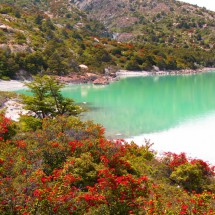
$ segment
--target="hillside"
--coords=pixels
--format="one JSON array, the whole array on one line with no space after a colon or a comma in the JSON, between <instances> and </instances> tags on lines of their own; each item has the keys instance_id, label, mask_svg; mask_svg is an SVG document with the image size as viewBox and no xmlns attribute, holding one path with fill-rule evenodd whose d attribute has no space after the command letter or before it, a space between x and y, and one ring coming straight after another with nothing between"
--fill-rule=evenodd
<instances>
[{"instance_id":1,"label":"hillside","mask_svg":"<svg viewBox=\"0 0 215 215\"><path fill-rule=\"evenodd\" d=\"M165 27L167 24L166 20L170 15L175 16L176 9L166 12L166 18L155 21L146 21L142 22L136 19L135 25L126 21L124 26L122 21L118 20L120 11L128 15L127 20L128 20L136 14L135 9L128 13L127 6L116 11L111 9L114 17L108 17L107 13L110 3L106 5L106 9L103 8L105 1L90 1L86 5L86 1L78 2L69 2L65 0L58 1L44 0L37 1L33 0L30 1L20 0L15 1L9 0L0 1L0 55L1 59L0 70L0 78L18 78L21 76L27 77L39 73L54 75L61 75L81 74L86 71L82 70L79 65L83 64L87 66L89 72L100 73L104 74L106 67L111 71L115 71L119 69L136 70L147 70L151 71L155 66L162 70L177 70L190 68L193 69L204 67L211 67L215 66L214 34L212 34L214 13L202 9L196 8L199 10L204 11L207 21L202 28L193 27L191 31L183 27L179 28ZM132 40L120 42L124 35L132 35ZM151 12L145 17L149 20L153 17ZM77 5L86 10L82 11L77 8ZM140 30L140 29L144 29L144 37ZM190 40L186 43L187 34ZM116 35L116 39L112 39L112 35ZM99 11L97 2L101 6ZM170 33L170 29L176 29ZM147 3L148 7L152 3ZM199 15L199 19L204 16ZM172 2L173 7L176 3ZM93 14L98 14L94 17L93 18ZM199 20L194 19L195 23ZM198 39L196 36L199 31ZM159 36L162 32L163 37ZM189 17L189 13L185 16Z\"/></svg>"},{"instance_id":2,"label":"hillside","mask_svg":"<svg viewBox=\"0 0 215 215\"><path fill-rule=\"evenodd\" d=\"M42 2L39 4L30 4L30 0L28 3L24 4L25 1L17 1L12 4L0 4L0 53L2 61L1 68L1 76L6 76L13 77L17 70L24 70L31 74L35 74L42 71L53 74L60 75L64 75L73 72L77 72L81 69L77 66L83 61L80 58L80 52L86 48L86 46L92 47L94 42L94 37L106 36L107 32L104 26L96 21L89 21L84 13L80 11L76 8L65 6L65 8L62 7L63 3L58 1L55 5L52 0L50 5L48 3L43 6Z\"/></svg>"},{"instance_id":3,"label":"hillside","mask_svg":"<svg viewBox=\"0 0 215 215\"><path fill-rule=\"evenodd\" d=\"M138 41L142 43L150 43L172 46L170 45L188 47L200 47L204 49L210 49L214 48L215 34L215 12L209 11L203 8L173 0L121 0L117 1L109 0L73 0L72 2L80 8L88 13L88 17L101 21L103 24L114 32L114 37L120 41Z\"/></svg>"}]
</instances>

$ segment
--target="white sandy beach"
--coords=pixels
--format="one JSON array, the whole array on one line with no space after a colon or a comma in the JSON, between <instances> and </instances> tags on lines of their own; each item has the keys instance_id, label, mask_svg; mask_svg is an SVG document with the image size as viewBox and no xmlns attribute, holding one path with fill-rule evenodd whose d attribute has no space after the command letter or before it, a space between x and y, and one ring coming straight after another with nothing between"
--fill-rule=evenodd
<instances>
[{"instance_id":1,"label":"white sandy beach","mask_svg":"<svg viewBox=\"0 0 215 215\"><path fill-rule=\"evenodd\" d=\"M121 77L128 77L143 76L150 76L150 73L146 71L132 71L122 70L118 70L120 71L116 72L116 76L120 78Z\"/></svg>"},{"instance_id":2,"label":"white sandy beach","mask_svg":"<svg viewBox=\"0 0 215 215\"><path fill-rule=\"evenodd\" d=\"M183 70L165 71L136 71L120 70L116 72L116 76L119 78L134 77L144 76L142 77L150 76L155 76L172 75L189 75L199 73L206 72L215 71L215 68L204 68L196 70L188 69Z\"/></svg>"},{"instance_id":3,"label":"white sandy beach","mask_svg":"<svg viewBox=\"0 0 215 215\"><path fill-rule=\"evenodd\" d=\"M26 88L24 85L24 82L14 80L8 81L6 81L0 80L0 91L13 91L21 89Z\"/></svg>"}]
</instances>

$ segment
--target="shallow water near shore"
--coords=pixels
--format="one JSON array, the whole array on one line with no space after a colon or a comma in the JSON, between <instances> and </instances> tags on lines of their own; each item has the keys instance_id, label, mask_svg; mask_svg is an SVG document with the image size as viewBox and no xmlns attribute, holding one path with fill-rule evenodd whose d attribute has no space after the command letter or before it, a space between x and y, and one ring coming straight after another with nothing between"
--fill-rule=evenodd
<instances>
[{"instance_id":1,"label":"shallow water near shore","mask_svg":"<svg viewBox=\"0 0 215 215\"><path fill-rule=\"evenodd\" d=\"M213 113L207 115L209 116L203 116L199 118L191 120L178 126L163 131L131 137L126 139L127 142L133 141L139 145L143 144L145 139L153 143L152 149L156 150L160 155L164 152L169 152L167 151L178 153L185 152L191 157L196 158L200 158L214 165L215 165L215 135L214 131L215 125L215 112Z\"/></svg>"},{"instance_id":2,"label":"shallow water near shore","mask_svg":"<svg viewBox=\"0 0 215 215\"><path fill-rule=\"evenodd\" d=\"M98 123L101 123L106 129L106 135L110 138L127 138L134 141L139 144L143 144L145 137L155 143L153 148L159 151L187 152L190 156L202 158L215 164L215 140L215 106L215 72L209 72L193 75L169 76L135 77L126 78L106 86L96 86L91 84L69 85L62 90L64 96L72 98L79 103L83 103L89 107L90 111L83 114L83 119L91 119Z\"/></svg>"}]
</instances>

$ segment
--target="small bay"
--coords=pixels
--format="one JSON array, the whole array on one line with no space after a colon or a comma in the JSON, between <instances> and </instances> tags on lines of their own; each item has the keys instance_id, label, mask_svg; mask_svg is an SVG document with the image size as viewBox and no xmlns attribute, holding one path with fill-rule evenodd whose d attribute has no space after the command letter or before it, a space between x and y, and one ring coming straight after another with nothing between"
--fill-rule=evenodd
<instances>
[{"instance_id":1,"label":"small bay","mask_svg":"<svg viewBox=\"0 0 215 215\"><path fill-rule=\"evenodd\" d=\"M120 133L123 137L127 137L147 133L151 133L169 129L190 120L209 115L210 114L215 111L215 73L212 72L194 75L168 76L132 77L133 78L125 78L106 86L95 86L91 84L69 85L61 91L64 96L72 98L79 103L87 103L91 110L85 114L83 118L95 120L94 121L102 124L106 128L108 136L113 136Z\"/></svg>"},{"instance_id":2,"label":"small bay","mask_svg":"<svg viewBox=\"0 0 215 215\"><path fill-rule=\"evenodd\" d=\"M215 148L215 132L212 132L210 125L215 124L215 72L209 72L192 75L164 76L135 77L123 78L118 81L105 86L96 86L92 84L82 84L78 85L70 84L61 91L65 97L73 98L76 102L85 104L90 110L82 115L83 120L89 119L101 124L105 127L107 137L116 138L129 138L129 140L135 140L140 144L144 142L144 138L150 138L158 147L154 147L161 150L162 146L164 150L172 149L167 144L177 145L177 148L173 148L173 151L184 151L189 153L193 156L199 156L213 161L213 155L209 156L208 152L204 152L202 157L201 148L196 147L200 153L194 151L195 146L196 138L204 140L204 148L208 142L210 148ZM165 136L176 136L169 140L163 137L165 132ZM206 133L201 126L209 126ZM184 141L180 148L179 140ZM191 141L194 145L188 147ZM195 129L198 134L195 138ZM208 135L208 130L213 133ZM159 144L159 136L161 140ZM22 93L24 91L17 91ZM208 149L209 151L214 149Z\"/></svg>"}]
</instances>

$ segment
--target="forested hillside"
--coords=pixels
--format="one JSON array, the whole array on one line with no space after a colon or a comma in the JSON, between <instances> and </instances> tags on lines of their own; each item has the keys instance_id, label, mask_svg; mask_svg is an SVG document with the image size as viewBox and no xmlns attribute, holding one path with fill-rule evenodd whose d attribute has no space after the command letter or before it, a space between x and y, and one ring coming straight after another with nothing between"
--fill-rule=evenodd
<instances>
[{"instance_id":1,"label":"forested hillside","mask_svg":"<svg viewBox=\"0 0 215 215\"><path fill-rule=\"evenodd\" d=\"M114 19L106 18L102 19L103 24L100 23L100 14L96 9L96 2L92 3L95 7L86 7L88 15L84 11L80 11L74 3L65 0L57 1L28 1L20 0L14 1L8 0L0 1L0 55L1 59L0 70L0 77L4 79L11 78L17 78L21 74L25 74L26 77L39 73L58 75L68 75L72 73L81 73L80 64L84 64L90 69L86 70L97 73L104 73L104 69L108 68L114 71L119 69L136 70L152 70L153 66L157 66L162 70L177 70L190 68L194 69L204 67L211 67L215 66L214 35L214 13L195 7L195 14L199 11L204 11L204 15L196 15L193 19L193 27L175 26L170 15L176 17L176 8L178 12L178 20L184 17L183 12L177 8L183 7L183 3L176 7L178 3L166 14L165 19L150 21L153 13L149 13L147 20L142 23L136 22L132 26L136 29L134 35L138 35L139 39L129 40L123 42L119 42L119 38L113 39L115 32L122 30L122 26L118 27L114 25L114 20L118 23L122 23L116 16ZM140 26L146 32L141 36ZM106 2L101 2L100 12L104 10L102 5ZM136 14L135 9L126 14ZM97 20L90 16L97 14ZM194 14L186 12L186 17L189 18L189 14ZM185 19L182 23L190 24ZM126 30L127 34L135 31ZM169 21L162 24L167 17ZM162 31L166 36L159 35ZM172 23L173 26L166 25Z\"/></svg>"},{"instance_id":2,"label":"forested hillside","mask_svg":"<svg viewBox=\"0 0 215 215\"><path fill-rule=\"evenodd\" d=\"M77 9L73 8L69 9L66 7L64 12L61 6L56 5L46 10L46 6L41 9L37 5L33 6L29 4L24 5L17 1L18 6L14 6L11 4L0 4L0 37L1 57L2 61L1 68L1 76L5 76L14 77L17 70L24 70L31 74L34 74L43 71L53 74L62 75L67 74L72 71L79 71L78 64L81 60L80 52L85 49L85 46L93 47L94 37L99 36L103 33L105 34L105 30L104 26L95 21L88 21L85 15Z\"/></svg>"},{"instance_id":3,"label":"forested hillside","mask_svg":"<svg viewBox=\"0 0 215 215\"><path fill-rule=\"evenodd\" d=\"M157 44L166 46L185 47L200 47L203 49L210 49L214 48L215 34L215 12L211 11L192 5L173 0L121 0L117 1L109 0L73 0L72 2L87 13L89 17L100 21L113 31L117 40L122 41L137 41L143 43Z\"/></svg>"}]
</instances>

